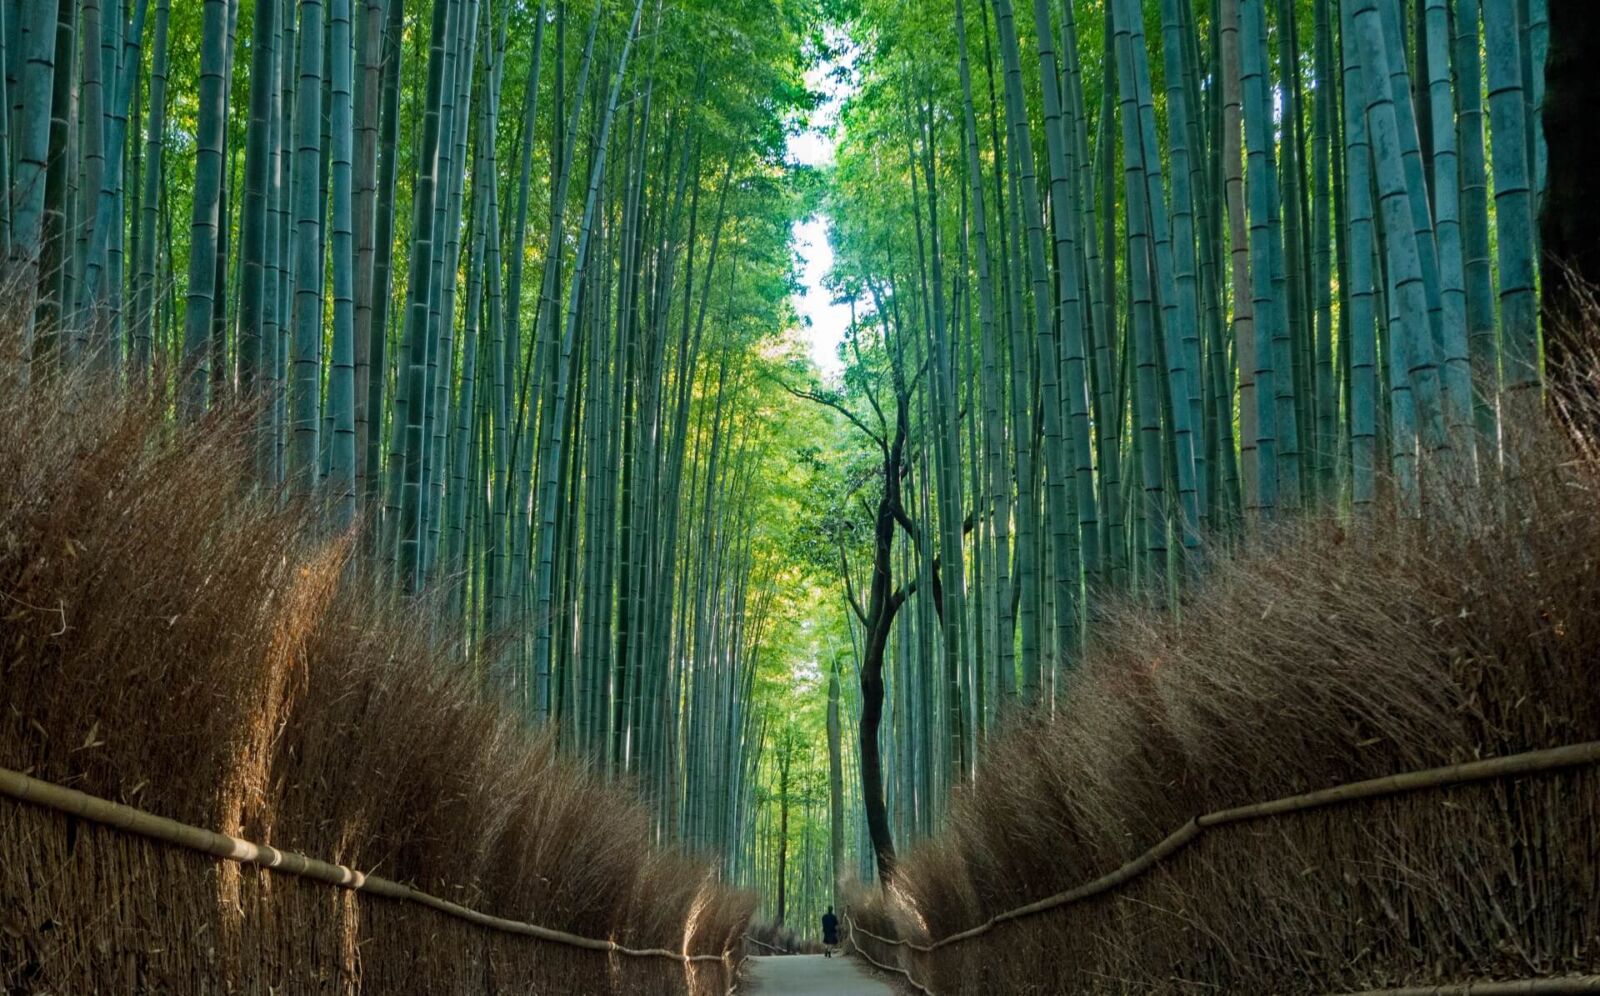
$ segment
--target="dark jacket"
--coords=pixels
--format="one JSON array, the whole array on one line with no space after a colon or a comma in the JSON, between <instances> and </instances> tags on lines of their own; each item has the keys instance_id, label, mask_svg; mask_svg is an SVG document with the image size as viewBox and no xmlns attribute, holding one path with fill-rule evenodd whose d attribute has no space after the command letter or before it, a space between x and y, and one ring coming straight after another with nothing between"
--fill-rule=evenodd
<instances>
[{"instance_id":1,"label":"dark jacket","mask_svg":"<svg viewBox=\"0 0 1600 996\"><path fill-rule=\"evenodd\" d=\"M824 914L821 920L823 939L824 943L831 945L838 943L838 919L832 912Z\"/></svg>"}]
</instances>

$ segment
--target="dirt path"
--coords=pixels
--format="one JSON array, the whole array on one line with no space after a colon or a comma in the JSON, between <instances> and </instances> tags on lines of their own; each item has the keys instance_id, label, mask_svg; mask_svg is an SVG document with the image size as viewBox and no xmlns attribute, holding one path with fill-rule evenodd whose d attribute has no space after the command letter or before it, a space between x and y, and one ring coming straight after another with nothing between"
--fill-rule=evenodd
<instances>
[{"instance_id":1,"label":"dirt path","mask_svg":"<svg viewBox=\"0 0 1600 996\"><path fill-rule=\"evenodd\" d=\"M893 990L885 984L871 977L858 967L854 959L838 956L827 958L820 955L797 955L793 956L753 957L748 960L751 991L756 996L893 996Z\"/></svg>"}]
</instances>

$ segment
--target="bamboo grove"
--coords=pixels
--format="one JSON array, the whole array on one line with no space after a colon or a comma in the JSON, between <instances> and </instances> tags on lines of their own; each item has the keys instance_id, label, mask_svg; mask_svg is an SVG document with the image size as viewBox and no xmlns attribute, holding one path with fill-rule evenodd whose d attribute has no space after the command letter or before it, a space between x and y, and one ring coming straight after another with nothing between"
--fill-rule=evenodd
<instances>
[{"instance_id":1,"label":"bamboo grove","mask_svg":"<svg viewBox=\"0 0 1600 996\"><path fill-rule=\"evenodd\" d=\"M756 751L750 755L749 828L732 863L736 882L760 894L759 917L773 929L765 942L791 948L796 939L815 939L815 927L826 907L841 905L840 884L870 878L872 853L863 814L859 753L848 732L859 724L860 696L852 691L853 650L848 643L843 608L827 589L832 580L821 566L796 572L792 608L779 622L774 642L784 648L784 667L761 669L752 700L759 713Z\"/></svg>"},{"instance_id":2,"label":"bamboo grove","mask_svg":"<svg viewBox=\"0 0 1600 996\"><path fill-rule=\"evenodd\" d=\"M874 496L835 501L830 514L861 667L865 807L880 877L893 873L896 842L934 831L950 784L969 775L979 746L1017 704L1050 709L1058 686L1116 596L1180 609L1186 579L1203 570L1209 550L1309 511L1360 523L1389 489L1412 515L1426 515L1443 494L1504 469L1506 435L1543 402L1535 217L1548 166L1538 118L1549 37L1544 0L957 0L908 4L862 0L845 11L853 82L827 202L837 247L834 293L857 309L841 384L803 393L842 416L870 462L840 486Z\"/></svg>"},{"instance_id":3,"label":"bamboo grove","mask_svg":"<svg viewBox=\"0 0 1600 996\"><path fill-rule=\"evenodd\" d=\"M807 103L800 77L811 16L799 3L525 0L11 0L3 5L5 114L0 115L0 227L25 335L29 389L47 390L64 368L95 364L114 380L165 398L174 419L249 425L261 488L325 512L332 532L356 529L380 593L437 604L473 668L535 721L555 720L572 750L637 783L656 803L661 836L732 854L745 829L746 758L755 720L745 707L781 568L773 531L756 528L773 476L777 398L762 372L783 359L794 186L784 159L784 130Z\"/></svg>"},{"instance_id":4,"label":"bamboo grove","mask_svg":"<svg viewBox=\"0 0 1600 996\"><path fill-rule=\"evenodd\" d=\"M244 427L262 494L299 503L356 542L377 596L438 616L480 680L597 767L636 783L655 804L658 837L721 856L727 877L766 890L769 915L812 917L850 871L891 876L898 842L930 835L991 733L1026 707L1048 712L1071 665L1119 597L1176 608L1212 550L1311 511L1359 526L1388 491L1413 515L1427 516L1440 496L1505 469L1508 436L1544 399L1537 211L1550 164L1539 124L1550 32L1545 0L280 0L0 0L0 243L30 391L86 382L59 374L82 367L160 400L173 420ZM829 288L852 315L837 380L823 381L796 351L792 225L812 211L828 218L837 257ZM823 68L846 93L834 166L813 177L785 147L819 101L804 73Z\"/></svg>"}]
</instances>

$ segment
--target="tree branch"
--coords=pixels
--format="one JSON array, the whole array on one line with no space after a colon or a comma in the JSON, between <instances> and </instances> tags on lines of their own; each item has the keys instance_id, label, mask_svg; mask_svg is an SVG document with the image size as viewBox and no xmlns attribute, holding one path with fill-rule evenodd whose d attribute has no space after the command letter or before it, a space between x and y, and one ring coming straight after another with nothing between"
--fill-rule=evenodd
<instances>
[{"instance_id":1,"label":"tree branch","mask_svg":"<svg viewBox=\"0 0 1600 996\"><path fill-rule=\"evenodd\" d=\"M927 373L930 363L930 359L924 359L914 374L908 390L910 393L914 393L923 376Z\"/></svg>"},{"instance_id":2,"label":"tree branch","mask_svg":"<svg viewBox=\"0 0 1600 996\"><path fill-rule=\"evenodd\" d=\"M902 527L911 539L913 543L920 550L921 545L920 530L905 510L902 503L896 501L893 505L892 512L895 519Z\"/></svg>"},{"instance_id":3,"label":"tree branch","mask_svg":"<svg viewBox=\"0 0 1600 996\"><path fill-rule=\"evenodd\" d=\"M909 596L916 592L919 582L914 578L889 598L889 613L891 617L902 606Z\"/></svg>"},{"instance_id":4,"label":"tree branch","mask_svg":"<svg viewBox=\"0 0 1600 996\"><path fill-rule=\"evenodd\" d=\"M855 593L848 563L845 545L842 540L838 544L841 563L841 571L845 584L848 603L864 626L869 625L866 614Z\"/></svg>"},{"instance_id":5,"label":"tree branch","mask_svg":"<svg viewBox=\"0 0 1600 996\"><path fill-rule=\"evenodd\" d=\"M815 403L834 410L845 417L857 428L869 437L882 449L887 449L887 444L882 435L872 430L856 415L835 399L816 391L796 389L774 375L772 379L778 383L782 388L795 397Z\"/></svg>"},{"instance_id":6,"label":"tree branch","mask_svg":"<svg viewBox=\"0 0 1600 996\"><path fill-rule=\"evenodd\" d=\"M865 394L878 419L882 434L887 436L887 422L875 394L872 390L865 390ZM859 335L852 335L848 340L856 359L857 367L864 372L868 369L859 347Z\"/></svg>"}]
</instances>

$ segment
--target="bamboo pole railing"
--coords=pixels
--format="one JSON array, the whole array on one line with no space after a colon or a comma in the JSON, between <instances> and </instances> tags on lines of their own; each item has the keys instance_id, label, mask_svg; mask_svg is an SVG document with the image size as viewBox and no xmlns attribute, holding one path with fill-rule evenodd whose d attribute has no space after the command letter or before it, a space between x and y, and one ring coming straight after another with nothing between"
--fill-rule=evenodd
<instances>
[{"instance_id":1,"label":"bamboo pole railing","mask_svg":"<svg viewBox=\"0 0 1600 996\"><path fill-rule=\"evenodd\" d=\"M1553 978L1539 978L1508 981L1487 981L1363 991L1357 993L1333 994L1329 996L1571 996L1600 993L1600 975L1583 975ZM903 967L880 962L858 944L854 936L856 931L886 943L896 943L855 925L847 913L846 921L850 931L851 947L867 961L880 970L897 974L905 978L910 986L926 996L935 996L933 990L918 981Z\"/></svg>"},{"instance_id":2,"label":"bamboo pole railing","mask_svg":"<svg viewBox=\"0 0 1600 996\"><path fill-rule=\"evenodd\" d=\"M731 954L693 954L661 948L633 949L609 939L594 938L484 913L379 876L172 820L149 812L35 778L10 769L0 768L0 795L167 844L201 852L217 858L247 864L393 900L414 903L483 928L530 937L556 944L634 958L666 959L685 965L715 961L731 969Z\"/></svg>"},{"instance_id":3,"label":"bamboo pole railing","mask_svg":"<svg viewBox=\"0 0 1600 996\"><path fill-rule=\"evenodd\" d=\"M780 946L770 944L748 934L743 935L745 941L752 943L782 955L787 955L792 953Z\"/></svg>"},{"instance_id":4,"label":"bamboo pole railing","mask_svg":"<svg viewBox=\"0 0 1600 996\"><path fill-rule=\"evenodd\" d=\"M1264 802L1215 811L1195 817L1154 846L1105 875L1084 884L993 915L983 923L927 943L883 937L857 925L846 911L853 947L874 964L905 976L915 988L931 995L907 970L880 965L855 943L855 930L881 943L927 953L985 935L1002 924L1078 903L1124 886L1192 844L1210 829L1367 800L1590 765L1600 762L1599 740L1365 780ZM1345 996L1468 996L1511 996L1515 994L1600 993L1600 976L1471 983L1452 986L1369 991Z\"/></svg>"},{"instance_id":5,"label":"bamboo pole railing","mask_svg":"<svg viewBox=\"0 0 1600 996\"><path fill-rule=\"evenodd\" d=\"M916 980L906 968L879 962L856 942L855 934L857 930L879 940L885 940L877 935L857 926L847 911L846 922L852 948L871 964L883 971L896 973L904 977L911 987L928 996L935 996L933 991Z\"/></svg>"}]
</instances>

